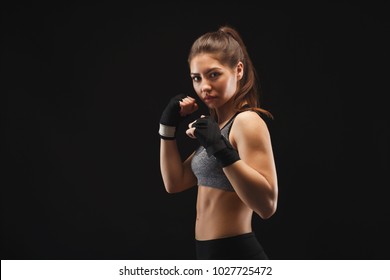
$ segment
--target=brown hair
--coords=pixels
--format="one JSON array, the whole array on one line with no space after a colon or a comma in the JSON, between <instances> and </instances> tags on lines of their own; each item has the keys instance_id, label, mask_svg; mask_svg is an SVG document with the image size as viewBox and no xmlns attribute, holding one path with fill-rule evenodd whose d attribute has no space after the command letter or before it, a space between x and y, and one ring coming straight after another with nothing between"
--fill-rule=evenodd
<instances>
[{"instance_id":1,"label":"brown hair","mask_svg":"<svg viewBox=\"0 0 390 280\"><path fill-rule=\"evenodd\" d=\"M234 97L234 107L237 111L254 110L263 114L273 119L272 113L260 107L260 95L261 89L258 80L257 74L241 37L235 29L229 26L222 26L216 31L207 33L199 37L192 45L188 58L188 64L197 55L205 53L214 55L223 65L233 68L241 61L244 66L244 74L238 85L237 91ZM210 109L210 115L216 118L215 109ZM244 108L243 107L244 103L250 105Z\"/></svg>"}]
</instances>

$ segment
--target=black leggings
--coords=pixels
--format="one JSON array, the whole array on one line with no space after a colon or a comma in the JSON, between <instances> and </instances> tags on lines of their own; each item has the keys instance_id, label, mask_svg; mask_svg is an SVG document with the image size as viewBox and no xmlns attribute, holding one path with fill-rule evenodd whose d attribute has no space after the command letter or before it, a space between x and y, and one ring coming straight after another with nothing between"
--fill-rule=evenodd
<instances>
[{"instance_id":1,"label":"black leggings","mask_svg":"<svg viewBox=\"0 0 390 280\"><path fill-rule=\"evenodd\" d=\"M257 259L264 260L268 259L268 258L253 232L243 234L231 237L209 240L202 241L196 240L196 249L197 259L200 260L214 259L215 260L226 260L230 259L237 260L244 260Z\"/></svg>"}]
</instances>

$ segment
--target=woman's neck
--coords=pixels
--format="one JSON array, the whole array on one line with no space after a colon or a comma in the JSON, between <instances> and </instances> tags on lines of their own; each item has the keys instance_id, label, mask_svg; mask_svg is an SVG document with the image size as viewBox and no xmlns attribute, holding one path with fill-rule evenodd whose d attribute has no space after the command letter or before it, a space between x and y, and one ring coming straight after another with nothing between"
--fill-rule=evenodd
<instances>
[{"instance_id":1,"label":"woman's neck","mask_svg":"<svg viewBox=\"0 0 390 280\"><path fill-rule=\"evenodd\" d=\"M223 107L219 108L216 110L216 114L218 121L219 126L222 127L234 116L235 112L234 108L232 105L234 104L225 104Z\"/></svg>"}]
</instances>

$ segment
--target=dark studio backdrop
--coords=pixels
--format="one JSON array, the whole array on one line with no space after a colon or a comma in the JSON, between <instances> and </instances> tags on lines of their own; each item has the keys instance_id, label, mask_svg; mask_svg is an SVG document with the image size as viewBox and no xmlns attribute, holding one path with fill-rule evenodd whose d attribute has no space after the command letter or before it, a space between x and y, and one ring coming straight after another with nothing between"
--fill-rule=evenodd
<instances>
[{"instance_id":1,"label":"dark studio backdrop","mask_svg":"<svg viewBox=\"0 0 390 280\"><path fill-rule=\"evenodd\" d=\"M254 230L271 259L387 259L390 247L387 228L389 224L388 173L389 168L388 105L384 100L389 93L389 19L385 7L320 1L315 5L287 5L238 2L234 4L213 1L208 3L125 6L94 4L89 6L65 4L30 5L19 4L4 6L1 12L2 145L1 206L1 259L194 259L195 188L179 194L166 194L160 174L158 124L163 107L174 94L186 93L195 97L186 60L191 43L200 35L226 24L236 27L242 36L259 74L263 92L261 105L272 112L276 119L267 121L271 134L279 180L279 203L277 213L270 220L253 219ZM195 148L196 142L186 137L181 127L178 137L183 158ZM202 106L197 116L207 110Z\"/></svg>"}]
</instances>

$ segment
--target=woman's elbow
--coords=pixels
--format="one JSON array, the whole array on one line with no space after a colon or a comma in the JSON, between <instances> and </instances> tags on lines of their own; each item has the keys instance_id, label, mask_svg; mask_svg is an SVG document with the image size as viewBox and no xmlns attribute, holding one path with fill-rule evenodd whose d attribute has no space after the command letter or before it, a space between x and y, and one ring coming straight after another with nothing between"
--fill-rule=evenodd
<instances>
[{"instance_id":1,"label":"woman's elbow","mask_svg":"<svg viewBox=\"0 0 390 280\"><path fill-rule=\"evenodd\" d=\"M267 203L267 205L263 205L254 211L263 219L268 219L272 217L275 213L277 209L277 199L270 199Z\"/></svg>"},{"instance_id":2,"label":"woman's elbow","mask_svg":"<svg viewBox=\"0 0 390 280\"><path fill-rule=\"evenodd\" d=\"M178 188L175 185L171 184L164 184L166 192L170 194L173 194L178 192Z\"/></svg>"},{"instance_id":3,"label":"woman's elbow","mask_svg":"<svg viewBox=\"0 0 390 280\"><path fill-rule=\"evenodd\" d=\"M167 193L172 194L178 193L179 191L173 188L165 188Z\"/></svg>"},{"instance_id":4,"label":"woman's elbow","mask_svg":"<svg viewBox=\"0 0 390 280\"><path fill-rule=\"evenodd\" d=\"M265 220L270 218L275 214L277 207L276 209L276 204L274 207L270 207L266 209L262 209L262 211L257 211L258 215L263 219Z\"/></svg>"},{"instance_id":5,"label":"woman's elbow","mask_svg":"<svg viewBox=\"0 0 390 280\"><path fill-rule=\"evenodd\" d=\"M167 193L174 193L178 192L178 183L176 181L178 180L175 180L169 176L163 176L162 179L163 184Z\"/></svg>"},{"instance_id":6,"label":"woman's elbow","mask_svg":"<svg viewBox=\"0 0 390 280\"><path fill-rule=\"evenodd\" d=\"M193 186L190 185L177 184L169 183L171 184L164 183L165 189L167 193L172 194L182 192Z\"/></svg>"}]
</instances>

